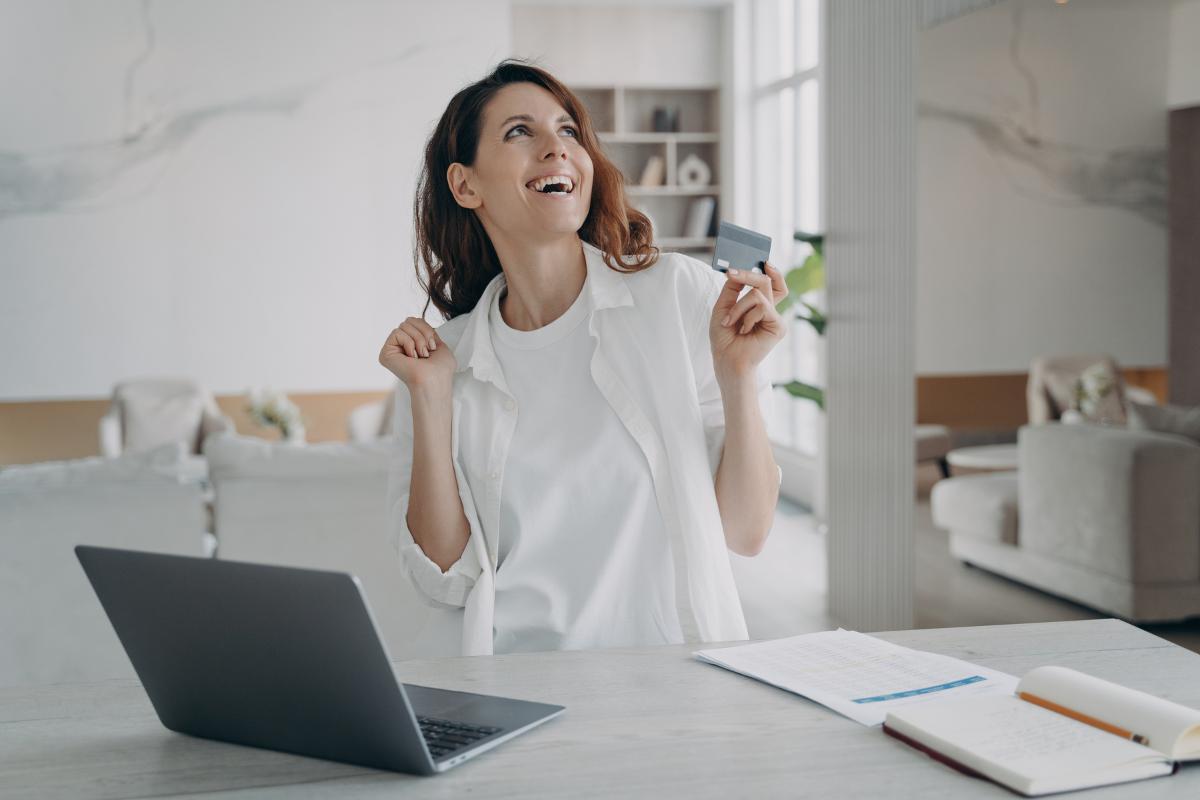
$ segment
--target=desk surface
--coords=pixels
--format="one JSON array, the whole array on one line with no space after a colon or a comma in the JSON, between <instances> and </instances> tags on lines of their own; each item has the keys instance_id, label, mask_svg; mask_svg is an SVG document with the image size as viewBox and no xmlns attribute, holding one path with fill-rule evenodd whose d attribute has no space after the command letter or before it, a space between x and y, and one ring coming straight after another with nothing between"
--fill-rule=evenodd
<instances>
[{"instance_id":1,"label":"desk surface","mask_svg":"<svg viewBox=\"0 0 1200 800\"><path fill-rule=\"evenodd\" d=\"M965 777L919 754L876 729L861 726L804 699L693 659L691 646L510 655L402 662L396 668L403 681L559 703L568 707L564 715L442 775L420 778L186 737L163 729L136 680L0 690L0 793L6 798L196 797L219 792L221 798L533 797L810 797L1012 798L1016 796L993 784ZM1193 706L1200 706L1200 656L1117 620L1086 621L894 632L878 635L901 644L954 656L1018 675L1042 664L1061 664ZM1174 776L1069 795L1118 798L1200 797L1200 765L1191 765Z\"/></svg>"}]
</instances>

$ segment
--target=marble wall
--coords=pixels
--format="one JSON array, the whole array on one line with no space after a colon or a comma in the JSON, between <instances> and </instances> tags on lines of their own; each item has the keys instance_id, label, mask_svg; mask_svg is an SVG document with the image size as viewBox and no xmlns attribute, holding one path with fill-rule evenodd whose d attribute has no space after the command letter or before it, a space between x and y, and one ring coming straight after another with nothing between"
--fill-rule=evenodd
<instances>
[{"instance_id":1,"label":"marble wall","mask_svg":"<svg viewBox=\"0 0 1200 800\"><path fill-rule=\"evenodd\" d=\"M298 391L386 388L392 381L375 359L384 335L406 316L422 314L411 254L411 201L424 142L451 95L510 53L510 3L467 0L364 2L345 0L192 0L181 2L18 0L5 3L0 70L0 400L100 396L116 379L145 374L193 375L218 392L237 392L261 383Z\"/></svg>"},{"instance_id":2,"label":"marble wall","mask_svg":"<svg viewBox=\"0 0 1200 800\"><path fill-rule=\"evenodd\" d=\"M1166 256L1166 98L1170 3L1163 0L1074 2L1064 6L1038 0L1007 0L923 31L919 38L917 371L922 374L1022 371L1039 354L1107 352L1128 366L1162 365L1166 360L1167 261Z\"/></svg>"}]
</instances>

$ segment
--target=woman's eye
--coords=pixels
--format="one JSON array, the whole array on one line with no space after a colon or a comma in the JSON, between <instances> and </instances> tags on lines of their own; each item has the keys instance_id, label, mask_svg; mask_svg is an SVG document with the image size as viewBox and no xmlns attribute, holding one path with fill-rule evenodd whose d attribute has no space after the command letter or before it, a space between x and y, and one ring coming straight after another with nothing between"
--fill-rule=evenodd
<instances>
[{"instance_id":1,"label":"woman's eye","mask_svg":"<svg viewBox=\"0 0 1200 800\"><path fill-rule=\"evenodd\" d=\"M523 130L528 134L528 128L523 125L519 125L509 130L507 138L510 138L512 134L519 130ZM565 129L571 131L574 138L578 138L578 131L572 126L565 126Z\"/></svg>"}]
</instances>

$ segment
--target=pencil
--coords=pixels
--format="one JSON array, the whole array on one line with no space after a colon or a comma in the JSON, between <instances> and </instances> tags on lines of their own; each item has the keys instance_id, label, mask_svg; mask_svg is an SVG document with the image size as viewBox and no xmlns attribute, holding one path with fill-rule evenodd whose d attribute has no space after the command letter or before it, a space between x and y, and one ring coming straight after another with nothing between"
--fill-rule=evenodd
<instances>
[{"instance_id":1,"label":"pencil","mask_svg":"<svg viewBox=\"0 0 1200 800\"><path fill-rule=\"evenodd\" d=\"M1149 738L1073 710L1027 692L1021 692L1017 695L1022 699L1068 717L1143 745L1148 744Z\"/></svg>"}]
</instances>

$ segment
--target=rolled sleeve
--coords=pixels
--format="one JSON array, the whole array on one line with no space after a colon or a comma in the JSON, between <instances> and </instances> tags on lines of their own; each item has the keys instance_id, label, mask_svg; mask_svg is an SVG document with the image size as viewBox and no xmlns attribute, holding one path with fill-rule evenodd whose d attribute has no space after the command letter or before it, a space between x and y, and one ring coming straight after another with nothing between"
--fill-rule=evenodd
<instances>
[{"instance_id":1,"label":"rolled sleeve","mask_svg":"<svg viewBox=\"0 0 1200 800\"><path fill-rule=\"evenodd\" d=\"M692 330L692 347L693 366L711 473L715 480L724 448L725 432L725 417L722 397L715 373L709 333L712 312L726 280L714 271L709 279L710 283L705 301L697 308ZM772 418L772 406L774 399L772 381L764 360L755 370L758 402L764 423ZM782 484L782 468L777 466L778 471L777 486Z\"/></svg>"},{"instance_id":2,"label":"rolled sleeve","mask_svg":"<svg viewBox=\"0 0 1200 800\"><path fill-rule=\"evenodd\" d=\"M452 609L464 607L482 567L474 553L474 542L469 540L460 558L445 571L429 558L413 538L405 517L409 506L413 443L411 404L407 388L401 381L395 391L394 421L395 443L389 473L388 503L391 544L400 556L405 573L416 589L418 597L426 604L435 608ZM459 493L471 531L470 538L482 537L482 532L469 489L459 467L455 464Z\"/></svg>"}]
</instances>

